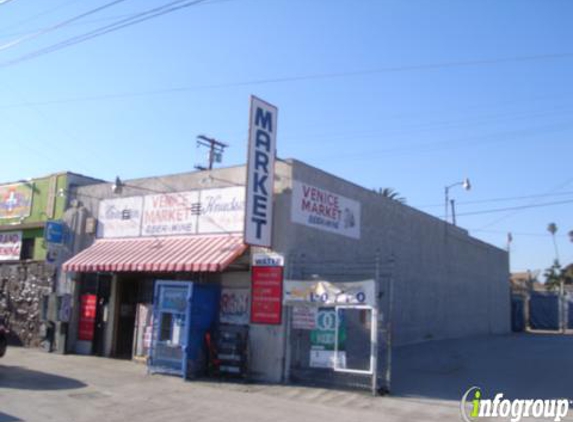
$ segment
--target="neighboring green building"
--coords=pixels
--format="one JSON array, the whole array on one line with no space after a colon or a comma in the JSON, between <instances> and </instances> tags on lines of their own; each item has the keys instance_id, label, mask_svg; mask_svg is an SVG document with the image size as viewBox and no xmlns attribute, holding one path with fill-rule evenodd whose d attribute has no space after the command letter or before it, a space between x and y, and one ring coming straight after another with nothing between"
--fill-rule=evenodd
<instances>
[{"instance_id":1,"label":"neighboring green building","mask_svg":"<svg viewBox=\"0 0 573 422\"><path fill-rule=\"evenodd\" d=\"M58 351L64 351L66 325L61 319L59 313L63 306L60 298L56 297L56 292L60 260L58 255L67 252L64 237L64 224L52 223L52 240L55 234L60 235L60 244L50 246L50 252L44 238L47 222L61 220L67 208L71 205L69 192L73 191L74 187L97 183L102 181L68 172L22 181L0 184L0 318L9 328L9 342L26 346L42 346L47 350L55 350L54 345L59 347Z\"/></svg>"},{"instance_id":2,"label":"neighboring green building","mask_svg":"<svg viewBox=\"0 0 573 422\"><path fill-rule=\"evenodd\" d=\"M101 182L100 180L68 172L64 172L27 180L14 182L0 185L0 264L8 262L21 261L42 261L46 259L47 250L44 240L44 231L45 223L50 220L59 220L68 206L68 197L67 192L74 187Z\"/></svg>"}]
</instances>

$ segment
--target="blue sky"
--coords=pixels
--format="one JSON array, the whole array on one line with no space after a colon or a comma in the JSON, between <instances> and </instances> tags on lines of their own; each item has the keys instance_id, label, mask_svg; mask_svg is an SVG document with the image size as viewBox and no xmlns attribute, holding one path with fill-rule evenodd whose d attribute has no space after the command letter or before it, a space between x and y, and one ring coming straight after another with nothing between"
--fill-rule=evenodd
<instances>
[{"instance_id":1,"label":"blue sky","mask_svg":"<svg viewBox=\"0 0 573 422\"><path fill-rule=\"evenodd\" d=\"M188 171L204 158L194 144L196 135L204 133L231 144L223 159L226 166L245 162L249 97L252 93L280 107L278 149L280 157L294 157L369 188L393 187L407 198L408 204L442 217L444 186L470 177L473 190L451 189L458 204L458 223L480 239L505 248L507 231L513 232L511 263L514 270L546 268L556 255L546 225L555 221L561 262L573 262L573 246L566 233L573 229L573 203L474 215L464 213L573 200L573 139L573 49L573 2L566 0L490 0L472 1L420 0L217 0L190 7L49 54L9 64L27 54L110 23L124 16L166 4L168 0L126 0L77 22L8 48L8 43L112 1L51 0L41 1L13 0L0 6L0 136L3 153L0 180L10 181L66 169L110 180L117 175L128 178Z\"/></svg>"}]
</instances>

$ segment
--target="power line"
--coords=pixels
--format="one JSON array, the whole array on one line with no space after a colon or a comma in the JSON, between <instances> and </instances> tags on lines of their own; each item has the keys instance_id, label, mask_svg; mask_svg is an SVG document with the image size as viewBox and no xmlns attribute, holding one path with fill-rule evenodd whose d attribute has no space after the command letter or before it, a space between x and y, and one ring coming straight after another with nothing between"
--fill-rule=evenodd
<instances>
[{"instance_id":1,"label":"power line","mask_svg":"<svg viewBox=\"0 0 573 422\"><path fill-rule=\"evenodd\" d=\"M471 232L482 232L487 233L502 234L507 235L509 231L513 235L519 236L534 237L549 237L552 236L548 233L544 233L522 232L517 232L510 230L505 231L501 230L474 229L467 229ZM556 237L565 238L570 237L567 235L564 235Z\"/></svg>"},{"instance_id":2,"label":"power line","mask_svg":"<svg viewBox=\"0 0 573 422\"><path fill-rule=\"evenodd\" d=\"M539 194L535 194L519 196L507 197L503 197L480 200L464 201L456 201L456 205L463 205L476 204L496 202L503 202L521 200L527 199L548 197L568 195L573 195L573 191L568 191L566 192L551 193ZM443 203L430 204L420 206L416 206L416 208L425 208L438 207L442 207L445 205Z\"/></svg>"},{"instance_id":3,"label":"power line","mask_svg":"<svg viewBox=\"0 0 573 422\"><path fill-rule=\"evenodd\" d=\"M80 14L73 17L57 23L51 26L32 33L0 45L0 51L2 51L13 47L25 42L39 37L50 32L57 30L66 26L74 22L96 13L123 2L127 0L115 0L109 3L108 3L96 8Z\"/></svg>"},{"instance_id":4,"label":"power line","mask_svg":"<svg viewBox=\"0 0 573 422\"><path fill-rule=\"evenodd\" d=\"M457 214L459 216L466 216L486 214L493 213L509 211L513 211L534 208L538 208L557 205L568 204L573 203L573 200L565 200L563 201L559 201L543 203L533 204L520 206L500 208L494 209L489 209L477 211L461 213Z\"/></svg>"},{"instance_id":5,"label":"power line","mask_svg":"<svg viewBox=\"0 0 573 422\"><path fill-rule=\"evenodd\" d=\"M0 63L0 67L7 67L69 47L126 27L182 9L188 7L194 6L209 0L195 0L191 1L181 0L177 0L168 3L161 6L146 10L135 15L85 33L24 55L14 59Z\"/></svg>"},{"instance_id":6,"label":"power line","mask_svg":"<svg viewBox=\"0 0 573 422\"><path fill-rule=\"evenodd\" d=\"M515 210L488 223L479 228L483 229L490 227L506 219L515 215L521 211L519 210ZM572 182L573 182L573 178L569 178L564 182L559 185L548 191L548 193L554 193L559 190L567 186ZM534 205L538 203L538 200L534 200L528 205Z\"/></svg>"},{"instance_id":7,"label":"power line","mask_svg":"<svg viewBox=\"0 0 573 422\"><path fill-rule=\"evenodd\" d=\"M55 11L59 10L64 7L82 0L72 0L60 4L48 9L41 12L11 25L6 26L2 29L4 30L17 27L25 23L35 20L40 17L53 13ZM19 34L11 34L14 35L21 35Z\"/></svg>"}]
</instances>

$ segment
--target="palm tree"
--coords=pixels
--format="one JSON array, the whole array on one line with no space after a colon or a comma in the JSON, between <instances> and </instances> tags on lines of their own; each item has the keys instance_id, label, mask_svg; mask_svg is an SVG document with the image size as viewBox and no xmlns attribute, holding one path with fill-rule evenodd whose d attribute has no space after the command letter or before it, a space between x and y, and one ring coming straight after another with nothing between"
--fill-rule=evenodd
<instances>
[{"instance_id":1,"label":"palm tree","mask_svg":"<svg viewBox=\"0 0 573 422\"><path fill-rule=\"evenodd\" d=\"M406 198L401 196L400 195L397 191L392 188L387 187L385 188L380 188L379 187L378 192L380 195L389 199L397 201L403 204L407 203L406 202Z\"/></svg>"},{"instance_id":2,"label":"palm tree","mask_svg":"<svg viewBox=\"0 0 573 422\"><path fill-rule=\"evenodd\" d=\"M553 222L548 225L547 229L550 233L552 236L554 246L555 250L555 257L557 263L559 260L559 256L557 244L556 240L555 235L558 229L556 224Z\"/></svg>"}]
</instances>

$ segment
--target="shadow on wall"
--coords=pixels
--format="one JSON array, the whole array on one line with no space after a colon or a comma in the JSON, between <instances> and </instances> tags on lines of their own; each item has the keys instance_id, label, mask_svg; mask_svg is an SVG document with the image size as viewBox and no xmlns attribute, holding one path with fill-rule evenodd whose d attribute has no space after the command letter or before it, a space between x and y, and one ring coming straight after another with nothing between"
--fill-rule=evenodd
<instances>
[{"instance_id":1,"label":"shadow on wall","mask_svg":"<svg viewBox=\"0 0 573 422\"><path fill-rule=\"evenodd\" d=\"M0 389L4 388L28 390L62 390L84 388L86 384L77 380L57 375L28 369L23 367L15 366L10 366L0 365ZM2 421L2 414L0 414L0 422Z\"/></svg>"},{"instance_id":2,"label":"shadow on wall","mask_svg":"<svg viewBox=\"0 0 573 422\"><path fill-rule=\"evenodd\" d=\"M0 412L0 422L19 422L23 420L18 418L2 412Z\"/></svg>"},{"instance_id":3,"label":"shadow on wall","mask_svg":"<svg viewBox=\"0 0 573 422\"><path fill-rule=\"evenodd\" d=\"M392 394L396 396L421 397L436 399L459 401L465 392L473 385L482 388L482 398L492 398L498 393L503 393L506 398L512 399L519 398L523 399L534 398L544 399L573 398L571 390L573 375L573 336L567 336L540 334L516 334L504 336L478 337L452 340L436 341L396 348L394 352L394 360Z\"/></svg>"}]
</instances>

